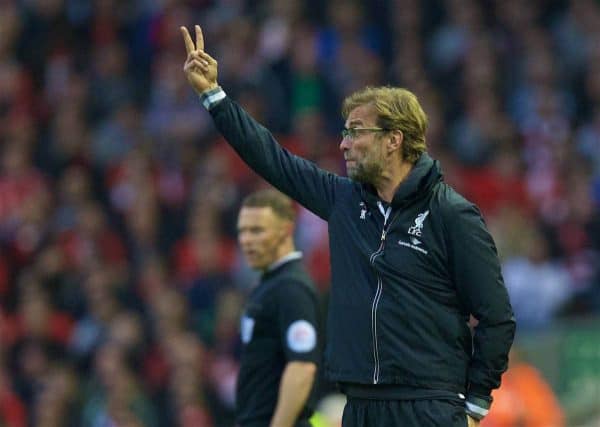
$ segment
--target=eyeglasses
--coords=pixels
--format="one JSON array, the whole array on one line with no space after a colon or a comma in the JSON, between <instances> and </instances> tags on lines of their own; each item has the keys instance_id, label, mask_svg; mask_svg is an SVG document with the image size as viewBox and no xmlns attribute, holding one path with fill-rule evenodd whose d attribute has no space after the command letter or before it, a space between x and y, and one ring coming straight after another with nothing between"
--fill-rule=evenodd
<instances>
[{"instance_id":1,"label":"eyeglasses","mask_svg":"<svg viewBox=\"0 0 600 427\"><path fill-rule=\"evenodd\" d=\"M343 139L347 138L351 140L353 140L357 137L360 132L385 132L390 130L388 129L381 128L375 127L371 127L369 128L345 128L341 131L341 135Z\"/></svg>"}]
</instances>

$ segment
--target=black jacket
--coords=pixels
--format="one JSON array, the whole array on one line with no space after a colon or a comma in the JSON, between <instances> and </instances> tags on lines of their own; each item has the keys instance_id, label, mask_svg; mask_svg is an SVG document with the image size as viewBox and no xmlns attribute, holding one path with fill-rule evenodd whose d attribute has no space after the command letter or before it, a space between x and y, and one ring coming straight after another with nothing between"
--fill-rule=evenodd
<instances>
[{"instance_id":1,"label":"black jacket","mask_svg":"<svg viewBox=\"0 0 600 427\"><path fill-rule=\"evenodd\" d=\"M388 220L383 220L387 206L378 206L379 200L373 188L322 170L313 163L294 155L277 144L270 132L255 121L233 101L225 97L209 107L217 128L248 165L270 183L328 222L329 226L332 281L325 355L325 370L329 380L345 383L374 384L394 384L414 390L444 390L456 393L469 393L475 400L488 399L492 389L499 386L501 374L507 369L508 353L514 337L515 325L512 310L504 284L494 243L477 208L444 183L438 162L423 154L407 178L399 187L393 199ZM470 313L480 321L472 339L467 323Z\"/></svg>"}]
</instances>

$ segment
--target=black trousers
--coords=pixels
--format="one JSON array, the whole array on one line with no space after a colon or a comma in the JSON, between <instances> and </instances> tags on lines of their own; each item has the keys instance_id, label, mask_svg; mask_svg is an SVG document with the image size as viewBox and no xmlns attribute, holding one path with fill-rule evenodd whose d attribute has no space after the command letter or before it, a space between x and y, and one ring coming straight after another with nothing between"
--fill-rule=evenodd
<instances>
[{"instance_id":1,"label":"black trousers","mask_svg":"<svg viewBox=\"0 0 600 427\"><path fill-rule=\"evenodd\" d=\"M448 400L376 400L348 397L347 403L344 409L342 427L467 427L467 417L464 407L464 402Z\"/></svg>"},{"instance_id":2,"label":"black trousers","mask_svg":"<svg viewBox=\"0 0 600 427\"><path fill-rule=\"evenodd\" d=\"M270 420L266 420L262 421L257 421L240 425L236 425L236 427L269 427L270 423ZM312 427L312 426L308 419L302 419L297 421L294 425L294 427Z\"/></svg>"}]
</instances>

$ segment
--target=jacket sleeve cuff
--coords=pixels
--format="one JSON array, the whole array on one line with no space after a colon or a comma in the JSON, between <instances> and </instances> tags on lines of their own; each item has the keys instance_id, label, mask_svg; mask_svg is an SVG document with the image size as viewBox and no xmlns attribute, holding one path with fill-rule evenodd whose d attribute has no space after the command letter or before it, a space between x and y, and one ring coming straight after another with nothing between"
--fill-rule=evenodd
<instances>
[{"instance_id":1,"label":"jacket sleeve cuff","mask_svg":"<svg viewBox=\"0 0 600 427\"><path fill-rule=\"evenodd\" d=\"M465 404L465 410L467 414L476 419L480 420L485 417L488 413L490 408L492 399L489 397L484 398L482 397L472 395L468 395Z\"/></svg>"},{"instance_id":2,"label":"jacket sleeve cuff","mask_svg":"<svg viewBox=\"0 0 600 427\"><path fill-rule=\"evenodd\" d=\"M226 94L221 87L217 87L203 92L199 95L201 101L203 105L207 110L211 110L211 109L225 98L226 98Z\"/></svg>"}]
</instances>

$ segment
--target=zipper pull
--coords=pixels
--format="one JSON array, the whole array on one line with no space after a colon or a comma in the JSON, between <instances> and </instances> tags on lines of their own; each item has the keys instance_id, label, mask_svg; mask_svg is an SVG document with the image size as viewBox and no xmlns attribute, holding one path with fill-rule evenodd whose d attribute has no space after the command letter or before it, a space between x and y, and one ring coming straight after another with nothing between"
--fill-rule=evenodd
<instances>
[{"instance_id":1,"label":"zipper pull","mask_svg":"<svg viewBox=\"0 0 600 427\"><path fill-rule=\"evenodd\" d=\"M382 231L381 238L381 239L382 244L385 240L386 236L386 231L385 227Z\"/></svg>"}]
</instances>

